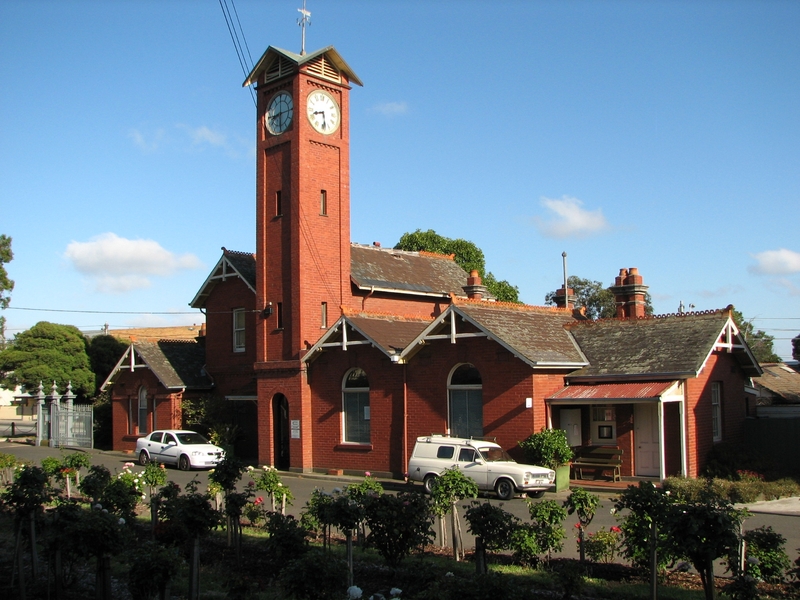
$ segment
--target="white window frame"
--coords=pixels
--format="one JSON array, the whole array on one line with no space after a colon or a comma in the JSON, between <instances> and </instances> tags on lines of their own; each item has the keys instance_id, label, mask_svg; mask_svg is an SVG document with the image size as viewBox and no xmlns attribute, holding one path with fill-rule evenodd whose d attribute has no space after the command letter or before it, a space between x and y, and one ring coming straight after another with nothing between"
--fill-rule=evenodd
<instances>
[{"instance_id":1,"label":"white window frame","mask_svg":"<svg viewBox=\"0 0 800 600\"><path fill-rule=\"evenodd\" d=\"M139 388L137 405L138 409L137 418L137 423L138 433L141 435L152 433L148 427L148 411L147 388L143 386Z\"/></svg>"},{"instance_id":2,"label":"white window frame","mask_svg":"<svg viewBox=\"0 0 800 600\"><path fill-rule=\"evenodd\" d=\"M235 309L233 312L233 352L245 352L246 347L245 316L245 309Z\"/></svg>"},{"instance_id":3,"label":"white window frame","mask_svg":"<svg viewBox=\"0 0 800 600\"><path fill-rule=\"evenodd\" d=\"M482 382L479 384L453 384L452 381L454 375L461 367L466 366L473 367L480 375L480 371L471 363L459 363L452 368L448 376L447 411L447 430L449 435L457 435L452 430L452 412L453 392L465 392L469 403L469 397L474 397L480 394L481 416L481 428L479 437L483 437L483 407Z\"/></svg>"},{"instance_id":4,"label":"white window frame","mask_svg":"<svg viewBox=\"0 0 800 600\"><path fill-rule=\"evenodd\" d=\"M366 387L347 387L348 378L354 371L363 371L363 369L358 368L354 368L347 371L342 381L342 442L346 444L371 444L371 436L370 393L369 382ZM362 407L364 411L359 419L369 425L367 439L351 439L356 436L349 435L347 424L347 406L349 394L366 394L367 401L366 405Z\"/></svg>"},{"instance_id":5,"label":"white window frame","mask_svg":"<svg viewBox=\"0 0 800 600\"><path fill-rule=\"evenodd\" d=\"M601 446L617 446L616 406L608 405L593 405L590 407L591 415L591 439L592 445ZM611 426L611 438L600 437L600 427L608 427Z\"/></svg>"},{"instance_id":6,"label":"white window frame","mask_svg":"<svg viewBox=\"0 0 800 600\"><path fill-rule=\"evenodd\" d=\"M722 440L722 408L721 404L722 400L721 388L722 386L720 382L712 382L711 387L711 409L712 431L712 436L713 442L718 442Z\"/></svg>"}]
</instances>

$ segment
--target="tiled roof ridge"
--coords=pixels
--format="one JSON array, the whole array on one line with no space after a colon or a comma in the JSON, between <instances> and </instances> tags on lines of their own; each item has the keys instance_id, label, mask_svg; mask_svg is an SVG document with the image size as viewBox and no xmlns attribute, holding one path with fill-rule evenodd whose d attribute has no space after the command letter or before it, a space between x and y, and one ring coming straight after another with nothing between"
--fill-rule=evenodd
<instances>
[{"instance_id":1,"label":"tiled roof ridge","mask_svg":"<svg viewBox=\"0 0 800 600\"><path fill-rule=\"evenodd\" d=\"M221 249L225 255L233 255L245 257L250 257L255 258L256 254L253 252L230 250L223 246Z\"/></svg>"},{"instance_id":2,"label":"tiled roof ridge","mask_svg":"<svg viewBox=\"0 0 800 600\"><path fill-rule=\"evenodd\" d=\"M442 254L423 250L417 251L411 251L387 247L378 246L366 244L362 244L355 242L351 242L351 246L363 249L368 249L376 251L380 251L399 254L413 255L430 258L435 258L454 261L455 254Z\"/></svg>"},{"instance_id":3,"label":"tiled roof ridge","mask_svg":"<svg viewBox=\"0 0 800 600\"><path fill-rule=\"evenodd\" d=\"M421 250L417 252L421 256L432 258L444 259L447 260L454 261L455 254L444 254L426 251L425 250Z\"/></svg>"},{"instance_id":4,"label":"tiled roof ridge","mask_svg":"<svg viewBox=\"0 0 800 600\"><path fill-rule=\"evenodd\" d=\"M388 312L372 312L343 306L341 307L343 316L350 317L378 318L400 320L412 322L429 322L433 319L430 317L424 317L417 315L392 313Z\"/></svg>"},{"instance_id":5,"label":"tiled roof ridge","mask_svg":"<svg viewBox=\"0 0 800 600\"><path fill-rule=\"evenodd\" d=\"M451 295L452 303L458 305L467 305L480 306L488 308L509 308L522 311L565 314L573 314L573 309L564 307L550 306L531 305L520 303L501 301L495 301L471 299L453 295Z\"/></svg>"},{"instance_id":6,"label":"tiled roof ridge","mask_svg":"<svg viewBox=\"0 0 800 600\"><path fill-rule=\"evenodd\" d=\"M151 339L145 339L141 340L133 339L131 341L132 344L137 345L145 344L156 345L164 343L172 344L191 345L197 345L197 341L193 339L178 339L160 338L155 340Z\"/></svg>"},{"instance_id":7,"label":"tiled roof ridge","mask_svg":"<svg viewBox=\"0 0 800 600\"><path fill-rule=\"evenodd\" d=\"M656 315L647 315L639 317L619 318L615 317L592 320L578 321L569 325L570 327L579 326L592 326L596 324L611 322L638 322L662 320L673 318L701 317L719 315L726 315L731 316L734 309L733 305L728 305L726 308L674 313L667 313Z\"/></svg>"}]
</instances>

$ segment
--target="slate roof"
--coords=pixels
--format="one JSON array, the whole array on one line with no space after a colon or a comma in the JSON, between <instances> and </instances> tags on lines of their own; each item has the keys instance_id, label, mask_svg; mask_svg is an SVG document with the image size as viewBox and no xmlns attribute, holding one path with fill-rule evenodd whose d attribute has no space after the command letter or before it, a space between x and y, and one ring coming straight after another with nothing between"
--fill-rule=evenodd
<instances>
[{"instance_id":1,"label":"slate roof","mask_svg":"<svg viewBox=\"0 0 800 600\"><path fill-rule=\"evenodd\" d=\"M381 248L356 244L351 244L351 281L361 290L370 290L373 286L377 290L405 294L419 293L444 297L454 294L460 296L466 295L463 289L467 282L468 274L450 257L433 254Z\"/></svg>"},{"instance_id":2,"label":"slate roof","mask_svg":"<svg viewBox=\"0 0 800 600\"><path fill-rule=\"evenodd\" d=\"M550 365L564 365L581 366L588 361L564 327L576 321L571 311L550 307L539 307L502 303L468 302L459 302L448 309L463 315L515 354L533 366Z\"/></svg>"},{"instance_id":3,"label":"slate roof","mask_svg":"<svg viewBox=\"0 0 800 600\"><path fill-rule=\"evenodd\" d=\"M794 367L781 363L766 363L761 365L763 372L761 376L752 378L753 383L768 390L779 403L800 403L800 374Z\"/></svg>"},{"instance_id":4,"label":"slate roof","mask_svg":"<svg viewBox=\"0 0 800 600\"><path fill-rule=\"evenodd\" d=\"M728 324L730 317L730 310L724 310L677 314L650 318L576 322L568 328L589 361L589 365L569 375L569 380L581 379L621 377L675 378L681 376L695 376L700 370ZM758 368L748 350L741 349L735 350L745 371L757 374Z\"/></svg>"},{"instance_id":5,"label":"slate roof","mask_svg":"<svg viewBox=\"0 0 800 600\"><path fill-rule=\"evenodd\" d=\"M103 389L121 371L125 370L130 361L130 352L134 352L136 364L144 363L156 376L163 386L168 389L179 389L184 388L191 390L211 389L214 385L204 369L205 361L205 347L197 343L183 340L161 340L157 342L136 342L132 343L104 384Z\"/></svg>"},{"instance_id":6,"label":"slate roof","mask_svg":"<svg viewBox=\"0 0 800 600\"><path fill-rule=\"evenodd\" d=\"M229 250L223 247L223 254L189 305L193 308L203 308L208 297L219 282L231 277L239 277L251 290L255 295L256 285L256 254Z\"/></svg>"},{"instance_id":7,"label":"slate roof","mask_svg":"<svg viewBox=\"0 0 800 600\"><path fill-rule=\"evenodd\" d=\"M398 354L415 339L430 322L429 320L410 320L398 317L379 315L368 315L362 314L358 316L348 316L347 320L370 339L377 343L388 354L393 353Z\"/></svg>"}]
</instances>

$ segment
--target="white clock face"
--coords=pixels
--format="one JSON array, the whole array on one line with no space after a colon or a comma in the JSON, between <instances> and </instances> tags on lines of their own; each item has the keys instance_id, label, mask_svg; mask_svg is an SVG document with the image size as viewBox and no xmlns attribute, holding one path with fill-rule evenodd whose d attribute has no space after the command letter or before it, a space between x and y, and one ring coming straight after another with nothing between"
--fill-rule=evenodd
<instances>
[{"instance_id":1,"label":"white clock face","mask_svg":"<svg viewBox=\"0 0 800 600\"><path fill-rule=\"evenodd\" d=\"M335 132L339 126L340 122L339 108L334 99L326 92L319 90L315 90L308 96L307 105L307 112L308 118L312 126L319 132L325 134L329 134Z\"/></svg>"},{"instance_id":2,"label":"white clock face","mask_svg":"<svg viewBox=\"0 0 800 600\"><path fill-rule=\"evenodd\" d=\"M282 133L288 129L293 117L293 101L291 95L285 92L281 92L274 96L269 105L266 116L267 128L269 132L276 135Z\"/></svg>"}]
</instances>

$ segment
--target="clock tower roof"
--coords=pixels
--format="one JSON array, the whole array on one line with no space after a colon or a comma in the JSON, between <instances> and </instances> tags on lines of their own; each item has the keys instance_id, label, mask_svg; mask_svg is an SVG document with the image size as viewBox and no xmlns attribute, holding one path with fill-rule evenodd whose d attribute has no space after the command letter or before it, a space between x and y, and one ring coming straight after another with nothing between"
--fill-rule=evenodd
<instances>
[{"instance_id":1,"label":"clock tower roof","mask_svg":"<svg viewBox=\"0 0 800 600\"><path fill-rule=\"evenodd\" d=\"M267 80L271 80L270 73L277 73L276 78L288 73L284 72L284 67L291 67L298 68L304 65L315 63L321 60L327 61L335 70L344 74L349 82L362 86L362 82L333 46L329 46L308 54L300 55L290 51L271 46L269 46L243 83L243 87L259 82L260 76L267 71Z\"/></svg>"}]
</instances>

